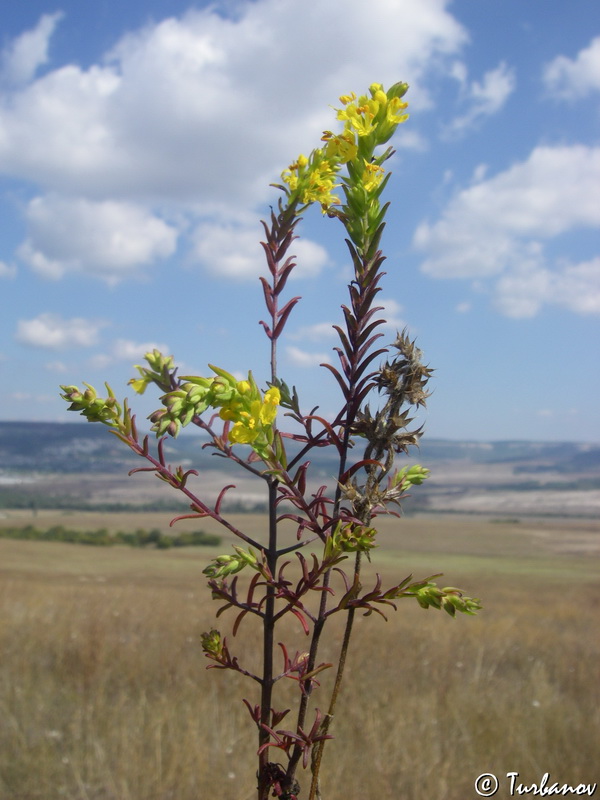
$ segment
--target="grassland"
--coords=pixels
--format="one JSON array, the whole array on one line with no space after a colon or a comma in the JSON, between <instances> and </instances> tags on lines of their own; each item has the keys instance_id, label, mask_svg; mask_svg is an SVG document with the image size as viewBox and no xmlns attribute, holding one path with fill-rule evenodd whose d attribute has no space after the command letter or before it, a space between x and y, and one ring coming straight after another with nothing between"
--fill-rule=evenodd
<instances>
[{"instance_id":1,"label":"grassland","mask_svg":"<svg viewBox=\"0 0 600 800\"><path fill-rule=\"evenodd\" d=\"M363 800L428 797L437 800L464 800L475 796L473 782L482 772L496 772L502 783L496 798L509 797L505 773L517 770L523 783L539 782L545 771L562 783L593 783L599 779L600 709L600 647L598 607L600 599L600 523L583 520L536 520L496 522L470 517L418 517L384 522L372 569L388 581L444 571L444 582L460 586L483 600L484 610L478 617L458 619L405 602L388 619L358 617L343 700L335 725L336 740L326 749L323 800ZM228 672L205 671L199 635L214 624L214 607L206 591L201 570L216 549L138 550L122 547L93 549L71 544L0 540L0 800L197 800L201 799L250 800L254 795L254 732L240 698L255 691ZM65 525L86 529L168 528L168 516L153 514L38 513L11 512L5 524ZM256 632L250 623L231 644L241 652L254 652ZM263 517L252 515L238 519L253 536L265 529ZM335 657L342 633L335 627L323 653ZM294 628L286 632L300 651L305 648L304 636ZM282 687L281 705L295 687Z\"/></svg>"}]
</instances>

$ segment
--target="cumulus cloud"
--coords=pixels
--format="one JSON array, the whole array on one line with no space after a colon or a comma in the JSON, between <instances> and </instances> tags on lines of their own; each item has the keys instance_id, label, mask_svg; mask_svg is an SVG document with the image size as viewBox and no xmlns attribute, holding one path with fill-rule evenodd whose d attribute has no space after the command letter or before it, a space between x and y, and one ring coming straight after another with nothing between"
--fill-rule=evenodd
<instances>
[{"instance_id":1,"label":"cumulus cloud","mask_svg":"<svg viewBox=\"0 0 600 800\"><path fill-rule=\"evenodd\" d=\"M138 343L132 340L122 339L117 339L114 344L112 351L115 358L126 361L143 358L145 354L156 349L165 354L169 352L169 348L167 344L150 341Z\"/></svg>"},{"instance_id":2,"label":"cumulus cloud","mask_svg":"<svg viewBox=\"0 0 600 800\"><path fill-rule=\"evenodd\" d=\"M265 256L259 240L263 231L257 227L241 226L214 222L200 224L193 235L192 259L201 265L210 273L228 279L252 279L267 272ZM295 240L289 252L296 256L297 265L292 274L293 279L317 276L329 261L326 249L315 242L304 238Z\"/></svg>"},{"instance_id":3,"label":"cumulus cloud","mask_svg":"<svg viewBox=\"0 0 600 800\"><path fill-rule=\"evenodd\" d=\"M333 327L334 322L319 322L311 325L303 326L294 332L287 335L293 340L299 340L311 342L316 342L326 340L333 340L337 338L337 333Z\"/></svg>"},{"instance_id":4,"label":"cumulus cloud","mask_svg":"<svg viewBox=\"0 0 600 800\"><path fill-rule=\"evenodd\" d=\"M175 249L177 238L176 229L144 209L127 202L106 200L97 202L84 199L49 195L32 199L27 210L27 220L29 224L29 237L20 248L20 257L39 273L47 277L56 279L69 272L83 272L113 283L156 260L171 256Z\"/></svg>"},{"instance_id":5,"label":"cumulus cloud","mask_svg":"<svg viewBox=\"0 0 600 800\"><path fill-rule=\"evenodd\" d=\"M451 200L439 221L432 225L425 222L418 227L414 237L414 246L429 253L422 266L423 272L438 277L478 277L499 273L511 257L515 241L537 238L548 239L577 227L600 227L600 207L596 200L596 192L600 175L600 149L580 145L569 147L537 147L527 161L516 164L504 172L460 192Z\"/></svg>"},{"instance_id":6,"label":"cumulus cloud","mask_svg":"<svg viewBox=\"0 0 600 800\"><path fill-rule=\"evenodd\" d=\"M67 374L69 371L69 367L63 362L59 360L55 360L45 363L44 368L48 371L57 374Z\"/></svg>"},{"instance_id":7,"label":"cumulus cloud","mask_svg":"<svg viewBox=\"0 0 600 800\"><path fill-rule=\"evenodd\" d=\"M381 329L383 333L388 328L388 330L399 331L406 327L406 323L401 315L403 308L397 301L391 298L384 298L378 297L375 304L384 308L380 315L385 319L385 323Z\"/></svg>"},{"instance_id":8,"label":"cumulus cloud","mask_svg":"<svg viewBox=\"0 0 600 800\"><path fill-rule=\"evenodd\" d=\"M452 73L463 85L463 102L467 104L467 109L465 113L455 118L444 132L445 137L449 138L462 135L484 118L497 113L503 108L508 98L514 90L516 85L515 72L503 61L498 67L485 73L481 82L475 81L468 85L466 79L466 72L455 65Z\"/></svg>"},{"instance_id":9,"label":"cumulus cloud","mask_svg":"<svg viewBox=\"0 0 600 800\"><path fill-rule=\"evenodd\" d=\"M596 199L600 176L600 149L579 145L570 147L537 147L526 161L514 165L507 170L461 191L449 202L440 220L433 224L424 221L414 234L413 246L426 254L421 270L434 278L499 278L497 304L500 309L515 316L532 316L544 302L558 302L576 312L595 311L595 302L586 297L595 276L595 262L569 267L549 263L544 248L560 235L580 229L600 227L600 207ZM566 295L558 287L569 283Z\"/></svg>"},{"instance_id":10,"label":"cumulus cloud","mask_svg":"<svg viewBox=\"0 0 600 800\"><path fill-rule=\"evenodd\" d=\"M97 344L100 329L105 326L105 322L77 317L65 320L59 314L43 313L32 319L18 321L16 340L22 344L33 347L51 350L60 350L72 348L85 348Z\"/></svg>"},{"instance_id":11,"label":"cumulus cloud","mask_svg":"<svg viewBox=\"0 0 600 800\"><path fill-rule=\"evenodd\" d=\"M14 278L16 274L16 269L14 265L10 265L0 260L0 278Z\"/></svg>"},{"instance_id":12,"label":"cumulus cloud","mask_svg":"<svg viewBox=\"0 0 600 800\"><path fill-rule=\"evenodd\" d=\"M583 98L592 92L600 90L600 36L593 39L588 47L581 50L573 60L563 55L560 55L544 67L543 78L546 88L557 97L572 100Z\"/></svg>"},{"instance_id":13,"label":"cumulus cloud","mask_svg":"<svg viewBox=\"0 0 600 800\"><path fill-rule=\"evenodd\" d=\"M516 266L499 280L495 289L495 304L505 315L517 318L532 317L538 313L545 304L564 308L579 314L600 314L600 257L578 264L560 265L551 270L544 266L544 263L533 258Z\"/></svg>"},{"instance_id":14,"label":"cumulus cloud","mask_svg":"<svg viewBox=\"0 0 600 800\"><path fill-rule=\"evenodd\" d=\"M300 367L311 367L318 366L323 363L327 363L331 362L331 353L315 352L310 352L295 346L288 346L284 349L291 364Z\"/></svg>"},{"instance_id":15,"label":"cumulus cloud","mask_svg":"<svg viewBox=\"0 0 600 800\"><path fill-rule=\"evenodd\" d=\"M265 271L264 255L258 239L260 233L258 229L245 228L238 228L233 224L203 223L195 230L192 256L195 261L201 265L210 273L221 276L227 279L254 278L261 274Z\"/></svg>"},{"instance_id":16,"label":"cumulus cloud","mask_svg":"<svg viewBox=\"0 0 600 800\"><path fill-rule=\"evenodd\" d=\"M301 327L295 331L287 335L293 341L310 344L315 342L331 344L331 349L335 346L341 346L338 335L333 325L337 324L344 330L343 318L341 318L334 323L324 321ZM385 299L378 297L375 305L384 308L377 316L385 319L385 324L379 327L375 332L382 333L386 338L381 340L384 344L392 338L396 331L401 330L407 326L400 314L402 307L398 302L391 298ZM331 361L331 353L327 354L322 352L314 353L296 346L290 346L285 349L289 359L295 366L312 366Z\"/></svg>"},{"instance_id":17,"label":"cumulus cloud","mask_svg":"<svg viewBox=\"0 0 600 800\"><path fill-rule=\"evenodd\" d=\"M318 143L322 130L331 126L331 109L341 91L364 90L365 74L389 84L406 79L414 89L413 107L428 105L427 77L449 60L456 61L468 37L464 29L446 9L445 0L348 0L342 12L327 0L316 0L300 15L296 0L259 0L238 5L235 15L225 16L212 5L148 25L123 37L102 59L86 68L72 63L36 74L47 58L49 42L61 15L44 15L36 28L11 43L5 51L4 67L12 76L12 87L0 100L0 173L32 182L40 196L28 207L29 237L20 252L24 260L41 274L56 278L74 271L99 273L112 280L123 277L173 252L175 234L168 220L179 214L185 218L184 229L201 233L205 241L191 243L200 262L212 266L216 241L224 235L222 220L234 218L238 244L247 237L241 219L274 194L269 185L296 154ZM256 257L230 247L220 267L236 278L257 273ZM95 243L89 260L83 258L76 226L60 224L58 209L69 223L81 219ZM316 244L304 243L306 273L317 274L327 259ZM397 137L396 148L424 149L423 136L415 129ZM111 208L123 213L133 227L124 241L124 226ZM47 221L51 218L60 225L54 236ZM209 236L207 222L222 227ZM306 42L311 41L311 56L306 58Z\"/></svg>"},{"instance_id":18,"label":"cumulus cloud","mask_svg":"<svg viewBox=\"0 0 600 800\"><path fill-rule=\"evenodd\" d=\"M260 0L240 6L236 18L224 18L212 6L152 24L121 39L104 61L85 70L73 64L52 71L14 95L0 110L0 122L5 133L0 143L0 168L12 175L30 178L66 193L135 194L192 199L210 208L219 203L252 202L267 191L264 187L298 149L304 149L331 123L327 104L335 102L341 88L361 90L365 74L376 75L387 84L403 78L414 84L423 83L430 65L459 52L467 35L439 0L378 0L346 3L343 14L327 0L315 0L308 13L298 14L296 0ZM311 42L311 55L298 70L294 55L304 51L306 40ZM378 46L364 49L365 40L377 41ZM361 51L360 66L353 55Z\"/></svg>"},{"instance_id":19,"label":"cumulus cloud","mask_svg":"<svg viewBox=\"0 0 600 800\"><path fill-rule=\"evenodd\" d=\"M334 340L338 338L338 334L333 327L335 323L344 329L344 323L341 315L337 321L324 321L301 327L292 333L288 334L290 339L298 341L316 342L326 340ZM385 324L381 326L382 332L385 328L392 329L399 329L404 328L406 324L400 315L402 307L397 301L392 298L383 298L378 296L375 301L375 306L382 308L382 311L377 313L377 318L384 318Z\"/></svg>"},{"instance_id":20,"label":"cumulus cloud","mask_svg":"<svg viewBox=\"0 0 600 800\"><path fill-rule=\"evenodd\" d=\"M35 28L25 32L12 41L0 54L0 83L10 86L18 86L26 83L32 79L40 67L47 63L49 44L52 35L58 23L63 16L62 11L51 14L43 14Z\"/></svg>"},{"instance_id":21,"label":"cumulus cloud","mask_svg":"<svg viewBox=\"0 0 600 800\"><path fill-rule=\"evenodd\" d=\"M124 361L129 362L142 361L145 354L156 349L165 354L169 353L169 346L163 343L158 343L153 341L139 342L127 339L117 339L112 343L107 352L94 356L91 360L91 365L95 368L104 368L117 361Z\"/></svg>"}]
</instances>

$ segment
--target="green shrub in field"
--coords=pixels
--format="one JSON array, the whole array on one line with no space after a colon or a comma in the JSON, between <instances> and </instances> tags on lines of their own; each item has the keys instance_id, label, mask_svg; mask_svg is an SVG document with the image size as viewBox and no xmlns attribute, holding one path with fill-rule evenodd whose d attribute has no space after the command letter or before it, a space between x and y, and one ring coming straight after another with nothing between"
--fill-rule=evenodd
<instances>
[{"instance_id":1,"label":"green shrub in field","mask_svg":"<svg viewBox=\"0 0 600 800\"><path fill-rule=\"evenodd\" d=\"M214 546L220 544L221 538L213 534L208 534L202 531L189 532L176 535L165 535L158 528L147 531L143 529L138 529L134 532L121 532L111 533L105 528L87 531L69 529L59 525L43 530L38 529L31 525L20 527L9 526L0 528L0 538L81 544L96 546L126 545L132 547L155 547L159 549L167 549L171 547Z\"/></svg>"}]
</instances>

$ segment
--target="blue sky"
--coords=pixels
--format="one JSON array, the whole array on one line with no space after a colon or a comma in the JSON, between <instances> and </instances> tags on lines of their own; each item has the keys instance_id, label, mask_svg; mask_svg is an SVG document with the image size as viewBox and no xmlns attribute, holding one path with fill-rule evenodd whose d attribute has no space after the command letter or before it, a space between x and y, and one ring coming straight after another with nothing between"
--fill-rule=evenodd
<instances>
[{"instance_id":1,"label":"blue sky","mask_svg":"<svg viewBox=\"0 0 600 800\"><path fill-rule=\"evenodd\" d=\"M278 195L269 185L296 156L318 145L322 130L336 126L332 109L341 94L364 92L371 83L409 82L409 121L399 129L387 197L392 203L383 245L388 260L381 298L390 322L385 335L408 325L435 371L425 422L430 437L600 441L598 352L600 303L600 17L596 0L454 0L251 0L207 3L178 0L33 0L18 4L3 2L0 39L0 419L75 420L58 397L59 383L110 383L120 396L146 349L156 346L173 354L185 373L207 374L211 362L242 376L250 368L261 381L268 375L268 343L257 321L265 315L258 276L263 270L260 221ZM289 293L302 296L280 344L280 375L298 388L306 408L318 403L326 416L340 404L335 382L318 363L333 358L331 324L339 322L350 270L341 226L312 209L305 217L295 249L300 262ZM144 397L134 405L143 417L159 405L157 399Z\"/></svg>"}]
</instances>

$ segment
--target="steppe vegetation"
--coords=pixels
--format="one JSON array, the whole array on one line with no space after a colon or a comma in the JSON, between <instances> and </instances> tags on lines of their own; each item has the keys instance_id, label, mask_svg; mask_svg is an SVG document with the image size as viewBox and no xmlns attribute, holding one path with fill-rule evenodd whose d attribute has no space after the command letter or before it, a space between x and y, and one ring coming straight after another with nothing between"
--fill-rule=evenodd
<instances>
[{"instance_id":1,"label":"steppe vegetation","mask_svg":"<svg viewBox=\"0 0 600 800\"><path fill-rule=\"evenodd\" d=\"M385 258L380 246L389 204L380 200L391 174L382 167L395 152L387 143L407 117L404 82L387 88L373 82L365 95L342 94L336 116L341 132L326 131L310 156L299 155L281 174L279 201L263 224L266 273L260 278L267 314L260 322L269 341L270 380L261 388L250 369L234 375L214 359L202 375L181 375L174 356L152 349L128 384L136 394L158 389L161 406L148 416L159 443L138 429L132 407L106 384L106 398L88 383L60 386L69 410L108 428L142 463L129 472L155 476L178 493L188 507L176 520L210 521L226 532L232 550L200 554L166 546L174 541L156 527L156 548L84 548L65 542L0 540L5 576L0 637L5 656L0 683L0 713L3 723L0 789L12 800L183 800L212 797L294 800L419 796L463 799L480 773L509 771L533 782L561 763L560 781L577 783L592 762L590 731L597 729L598 687L590 678L598 648L589 635L597 576L597 530L571 523L578 535L518 523L445 525L445 540L440 539L441 518L397 527L403 501L430 476L429 466L397 462L419 443L423 430L414 417L426 403L432 370L406 329L384 345L385 305L378 305ZM298 390L278 373L278 341L299 298L283 292L296 263L292 248L303 213L313 204L342 227L353 268L333 363L322 364L340 388L340 406L326 418L305 407ZM207 475L194 463L172 463L169 441L189 426L197 428L203 446L261 488L259 496L237 496L236 505L225 507L225 496L240 483L219 483L215 499ZM55 510L73 509L84 491L68 497L59 472L59 485L45 484ZM467 592L486 593L486 617L469 628L451 617L476 614L482 604ZM311 459L326 447L334 461L325 484ZM131 542L104 522L100 540ZM536 490L547 483L522 474L515 483ZM41 500L30 483L31 513L40 515ZM116 509L125 498L99 492ZM233 522L240 507L258 512ZM27 493L18 485L20 508L27 508ZM204 655L216 670L207 682ZM202 572L217 606L205 597ZM435 583L446 571L452 586ZM139 509L151 510L140 494ZM465 493L463 468L458 493Z\"/></svg>"},{"instance_id":2,"label":"steppe vegetation","mask_svg":"<svg viewBox=\"0 0 600 800\"><path fill-rule=\"evenodd\" d=\"M66 527L62 525L54 525L44 529L29 524L22 526L6 526L0 527L0 537L12 539L32 541L46 541L79 544L100 547L119 545L125 545L133 547L156 547L160 549L167 549L171 547L204 546L218 545L221 537L207 534L203 531L195 531L172 535L163 534L160 529L156 528L149 530L138 528L131 532L123 531L109 532L107 528L101 527L94 530L82 530Z\"/></svg>"},{"instance_id":3,"label":"steppe vegetation","mask_svg":"<svg viewBox=\"0 0 600 800\"><path fill-rule=\"evenodd\" d=\"M465 586L477 585L485 599L485 610L475 618L453 620L404 602L384 620L365 625L360 615L348 663L345 693L354 700L342 704L332 730L344 734L330 743L322 795L330 800L364 800L368 798L427 797L460 800L474 796L473 782L480 773L519 771L521 780L535 782L548 770L557 781L577 783L596 781L600 718L600 643L598 639L600 524L583 520L499 520L418 517L383 521L379 548L373 554L374 567L386 578L419 570L423 564L450 573ZM77 545L0 539L0 799L5 800L190 800L213 797L247 800L254 795L255 748L249 716L241 703L237 675L206 672L199 638L214 617L214 605L207 596L201 570L219 550L208 548L156 550L121 547L94 549ZM167 515L105 515L108 530L154 525L167 531ZM97 514L39 513L36 526L62 522L85 528L96 526ZM251 661L258 631L248 624L238 634ZM243 524L258 537L265 518L252 514ZM0 525L23 524L26 512L12 512ZM292 626L286 634L302 650L306 639ZM340 644L341 628L327 642L333 658Z\"/></svg>"}]
</instances>

